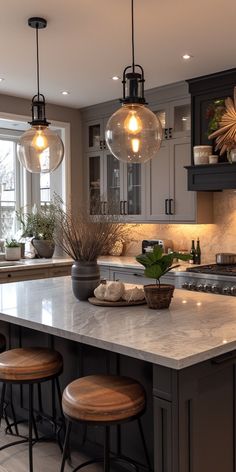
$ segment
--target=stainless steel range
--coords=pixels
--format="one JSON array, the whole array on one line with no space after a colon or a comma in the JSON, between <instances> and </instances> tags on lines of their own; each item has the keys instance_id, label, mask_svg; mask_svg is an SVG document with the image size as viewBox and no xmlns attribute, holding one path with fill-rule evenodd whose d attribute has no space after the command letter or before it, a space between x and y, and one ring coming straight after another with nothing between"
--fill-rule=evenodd
<instances>
[{"instance_id":1,"label":"stainless steel range","mask_svg":"<svg viewBox=\"0 0 236 472\"><path fill-rule=\"evenodd\" d=\"M195 267L187 268L186 272L182 273L178 279L178 284L179 288L181 288L193 291L205 292L209 292L217 294L221 294L225 295L236 296L236 265L227 265L211 264L209 265L204 265Z\"/></svg>"}]
</instances>

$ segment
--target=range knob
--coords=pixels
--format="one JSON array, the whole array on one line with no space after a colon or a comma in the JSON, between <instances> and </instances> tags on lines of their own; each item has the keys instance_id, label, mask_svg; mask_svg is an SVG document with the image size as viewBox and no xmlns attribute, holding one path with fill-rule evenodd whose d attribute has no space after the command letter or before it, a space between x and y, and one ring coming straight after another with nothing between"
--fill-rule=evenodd
<instances>
[{"instance_id":1,"label":"range knob","mask_svg":"<svg viewBox=\"0 0 236 472\"><path fill-rule=\"evenodd\" d=\"M188 285L188 289L192 291L195 290L196 290L197 286L196 288L196 284L192 283L189 283Z\"/></svg>"},{"instance_id":2,"label":"range knob","mask_svg":"<svg viewBox=\"0 0 236 472\"><path fill-rule=\"evenodd\" d=\"M199 284L199 286L198 284L196 288L197 290L198 291L203 291L204 289L204 288L203 284Z\"/></svg>"},{"instance_id":3,"label":"range knob","mask_svg":"<svg viewBox=\"0 0 236 472\"><path fill-rule=\"evenodd\" d=\"M230 290L230 292L232 296L236 296L236 286L232 286Z\"/></svg>"},{"instance_id":4,"label":"range knob","mask_svg":"<svg viewBox=\"0 0 236 472\"><path fill-rule=\"evenodd\" d=\"M212 287L210 286L212 285L206 284L203 286L203 290L206 292L211 292Z\"/></svg>"},{"instance_id":5,"label":"range knob","mask_svg":"<svg viewBox=\"0 0 236 472\"><path fill-rule=\"evenodd\" d=\"M188 289L189 288L189 284L186 282L182 284L182 288L184 289Z\"/></svg>"},{"instance_id":6,"label":"range knob","mask_svg":"<svg viewBox=\"0 0 236 472\"><path fill-rule=\"evenodd\" d=\"M212 285L211 290L213 293L219 293L220 291L218 286L216 285Z\"/></svg>"},{"instance_id":7,"label":"range knob","mask_svg":"<svg viewBox=\"0 0 236 472\"><path fill-rule=\"evenodd\" d=\"M223 286L222 292L223 294L228 295L232 292L231 291L230 287L226 286L224 288Z\"/></svg>"}]
</instances>

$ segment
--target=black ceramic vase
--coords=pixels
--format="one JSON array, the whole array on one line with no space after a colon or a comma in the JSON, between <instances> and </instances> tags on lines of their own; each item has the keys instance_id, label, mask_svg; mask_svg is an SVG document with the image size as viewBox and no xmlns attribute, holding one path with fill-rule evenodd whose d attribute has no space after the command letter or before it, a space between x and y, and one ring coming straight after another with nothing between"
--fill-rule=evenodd
<instances>
[{"instance_id":1,"label":"black ceramic vase","mask_svg":"<svg viewBox=\"0 0 236 472\"><path fill-rule=\"evenodd\" d=\"M76 298L82 301L84 301L93 296L94 289L99 285L100 279L100 272L99 267L96 261L92 262L74 261L71 272L72 280L72 284L73 292Z\"/></svg>"}]
</instances>

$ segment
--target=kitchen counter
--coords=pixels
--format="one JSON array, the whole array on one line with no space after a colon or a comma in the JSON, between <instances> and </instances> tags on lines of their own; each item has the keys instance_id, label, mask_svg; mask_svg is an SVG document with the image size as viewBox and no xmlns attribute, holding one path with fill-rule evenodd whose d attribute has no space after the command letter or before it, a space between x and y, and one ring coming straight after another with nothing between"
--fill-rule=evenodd
<instances>
[{"instance_id":1,"label":"kitchen counter","mask_svg":"<svg viewBox=\"0 0 236 472\"><path fill-rule=\"evenodd\" d=\"M209 294L195 293L176 290L170 309L158 311L148 309L146 305L130 307L96 307L86 302L77 301L73 295L70 277L60 277L7 284L0 286L0 319L15 324L55 335L61 337L129 356L174 369L181 369L236 349L236 307L235 298Z\"/></svg>"},{"instance_id":2,"label":"kitchen counter","mask_svg":"<svg viewBox=\"0 0 236 472\"><path fill-rule=\"evenodd\" d=\"M2 260L0 262L0 273L6 271L11 271L26 270L34 268L40 268L44 267L46 268L50 267L63 266L68 266L72 265L73 261L68 257L69 258L60 257L62 258L53 258L49 259L45 258L26 259L22 259L18 261L14 261Z\"/></svg>"}]
</instances>

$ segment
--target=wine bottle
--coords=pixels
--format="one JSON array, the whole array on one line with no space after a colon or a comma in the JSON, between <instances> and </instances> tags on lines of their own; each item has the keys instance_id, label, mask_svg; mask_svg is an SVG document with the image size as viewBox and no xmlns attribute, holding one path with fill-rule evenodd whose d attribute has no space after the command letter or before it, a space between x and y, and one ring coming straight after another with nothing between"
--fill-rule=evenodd
<instances>
[{"instance_id":1,"label":"wine bottle","mask_svg":"<svg viewBox=\"0 0 236 472\"><path fill-rule=\"evenodd\" d=\"M198 237L197 241L196 252L195 259L195 263L197 264L201 264L201 254L200 241Z\"/></svg>"},{"instance_id":2,"label":"wine bottle","mask_svg":"<svg viewBox=\"0 0 236 472\"><path fill-rule=\"evenodd\" d=\"M196 241L192 240L192 244L190 252L191 258L189 261L191 264L195 264L196 254L195 246L195 242Z\"/></svg>"}]
</instances>

